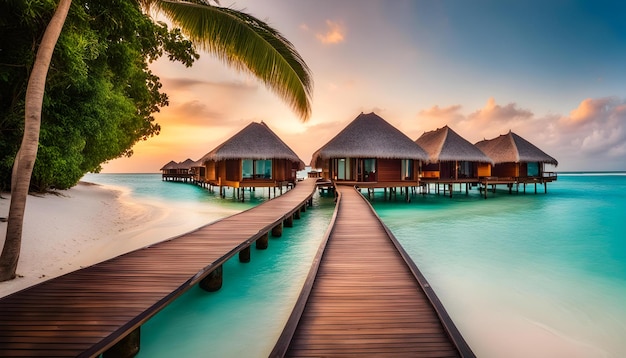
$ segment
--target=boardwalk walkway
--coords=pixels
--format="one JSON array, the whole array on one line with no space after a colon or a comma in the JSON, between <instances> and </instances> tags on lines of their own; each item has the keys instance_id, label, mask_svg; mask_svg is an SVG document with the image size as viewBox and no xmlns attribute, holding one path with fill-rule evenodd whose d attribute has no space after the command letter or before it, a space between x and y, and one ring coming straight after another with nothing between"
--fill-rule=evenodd
<instances>
[{"instance_id":1,"label":"boardwalk walkway","mask_svg":"<svg viewBox=\"0 0 626 358\"><path fill-rule=\"evenodd\" d=\"M340 194L332 228L324 248L322 244L298 302L271 356L275 357L290 356L307 357L336 356L474 357L473 353L457 330L434 293L415 265L406 254L363 197L354 188L338 186L337 190Z\"/></svg>"},{"instance_id":2,"label":"boardwalk walkway","mask_svg":"<svg viewBox=\"0 0 626 358\"><path fill-rule=\"evenodd\" d=\"M305 209L315 190L315 180L305 180L283 195L244 212L232 216L171 240L156 244L42 283L0 299L0 357L18 356L27 357L45 356L50 357L86 357L98 355L132 332L138 333L138 327L177 297L217 269L225 261L248 247L258 239L267 238L267 233L298 216L300 211Z\"/></svg>"}]
</instances>

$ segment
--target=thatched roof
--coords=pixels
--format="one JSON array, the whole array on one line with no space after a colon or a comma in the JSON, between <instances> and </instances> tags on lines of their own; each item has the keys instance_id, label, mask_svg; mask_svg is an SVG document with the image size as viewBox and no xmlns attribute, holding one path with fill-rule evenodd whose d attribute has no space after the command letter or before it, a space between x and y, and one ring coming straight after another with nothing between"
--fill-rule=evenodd
<instances>
[{"instance_id":1,"label":"thatched roof","mask_svg":"<svg viewBox=\"0 0 626 358\"><path fill-rule=\"evenodd\" d=\"M493 164L493 161L478 148L455 132L446 125L442 128L432 131L426 132L415 141L419 145L428 153L430 162L449 161L466 161L488 163Z\"/></svg>"},{"instance_id":2,"label":"thatched roof","mask_svg":"<svg viewBox=\"0 0 626 358\"><path fill-rule=\"evenodd\" d=\"M252 122L235 135L208 153L200 159L203 163L210 160L217 161L229 159L239 159L239 158L260 160L269 159L287 159L292 161L301 163L302 168L304 168L304 164L294 152L263 122L260 123Z\"/></svg>"},{"instance_id":3,"label":"thatched roof","mask_svg":"<svg viewBox=\"0 0 626 358\"><path fill-rule=\"evenodd\" d=\"M510 162L539 162L558 165L558 161L518 135L510 131L509 133L490 140L484 140L474 144L491 158L495 164Z\"/></svg>"},{"instance_id":4,"label":"thatched roof","mask_svg":"<svg viewBox=\"0 0 626 358\"><path fill-rule=\"evenodd\" d=\"M191 159L189 158L184 161L179 163L178 162L177 168L180 169L190 169L193 165L195 162Z\"/></svg>"},{"instance_id":5,"label":"thatched roof","mask_svg":"<svg viewBox=\"0 0 626 358\"><path fill-rule=\"evenodd\" d=\"M407 159L428 160L428 155L423 149L407 136L374 113L365 114L361 113L345 128L321 148L312 155L311 166L319 166L318 160L324 160L334 158L373 158L396 159Z\"/></svg>"},{"instance_id":6,"label":"thatched roof","mask_svg":"<svg viewBox=\"0 0 626 358\"><path fill-rule=\"evenodd\" d=\"M177 164L176 162L172 160L169 162L160 169L161 170L166 170L177 169L178 162Z\"/></svg>"}]
</instances>

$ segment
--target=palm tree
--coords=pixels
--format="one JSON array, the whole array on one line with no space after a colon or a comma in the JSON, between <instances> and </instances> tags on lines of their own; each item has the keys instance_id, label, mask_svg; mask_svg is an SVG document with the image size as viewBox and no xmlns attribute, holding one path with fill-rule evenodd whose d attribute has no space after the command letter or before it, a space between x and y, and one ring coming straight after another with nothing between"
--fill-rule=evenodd
<instances>
[{"instance_id":1,"label":"palm tree","mask_svg":"<svg viewBox=\"0 0 626 358\"><path fill-rule=\"evenodd\" d=\"M185 33L194 44L216 56L235 69L250 72L258 78L290 105L302 120L307 120L311 111L312 80L309 68L290 42L277 31L255 17L233 9L212 5L206 0L175 1L169 0L139 0L140 6L146 11L160 11ZM24 213L32 171L37 154L43 100L46 78L53 51L70 8L71 0L60 0L54 15L47 27L38 50L28 84L26 95L24 136L13 166L10 209L5 243L0 258L0 282L15 278L20 251Z\"/></svg>"}]
</instances>

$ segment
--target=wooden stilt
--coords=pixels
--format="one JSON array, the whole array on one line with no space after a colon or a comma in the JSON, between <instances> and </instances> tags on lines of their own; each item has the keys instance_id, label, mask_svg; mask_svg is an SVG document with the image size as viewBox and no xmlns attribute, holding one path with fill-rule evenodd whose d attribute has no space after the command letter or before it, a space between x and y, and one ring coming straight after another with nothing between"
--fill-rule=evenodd
<instances>
[{"instance_id":1,"label":"wooden stilt","mask_svg":"<svg viewBox=\"0 0 626 358\"><path fill-rule=\"evenodd\" d=\"M250 246L247 246L247 247L240 251L239 254L239 261L243 263L247 263L250 262L251 253Z\"/></svg>"},{"instance_id":2,"label":"wooden stilt","mask_svg":"<svg viewBox=\"0 0 626 358\"><path fill-rule=\"evenodd\" d=\"M272 229L272 236L275 237L280 237L282 236L283 226L282 222L278 224Z\"/></svg>"},{"instance_id":3,"label":"wooden stilt","mask_svg":"<svg viewBox=\"0 0 626 358\"><path fill-rule=\"evenodd\" d=\"M138 327L131 332L125 337L110 348L102 354L102 358L129 358L133 357L137 355L140 349L140 327Z\"/></svg>"},{"instance_id":4,"label":"wooden stilt","mask_svg":"<svg viewBox=\"0 0 626 358\"><path fill-rule=\"evenodd\" d=\"M283 222L284 226L287 227L293 227L293 220L294 216L292 215L288 215Z\"/></svg>"},{"instance_id":5,"label":"wooden stilt","mask_svg":"<svg viewBox=\"0 0 626 358\"><path fill-rule=\"evenodd\" d=\"M268 248L269 237L268 233L266 233L264 234L256 240L256 249L263 250Z\"/></svg>"},{"instance_id":6,"label":"wooden stilt","mask_svg":"<svg viewBox=\"0 0 626 358\"><path fill-rule=\"evenodd\" d=\"M296 210L293 214L293 218L296 219L300 219L301 217L301 212L300 210Z\"/></svg>"},{"instance_id":7,"label":"wooden stilt","mask_svg":"<svg viewBox=\"0 0 626 358\"><path fill-rule=\"evenodd\" d=\"M205 277L205 278L201 280L199 284L201 288L209 292L214 292L219 290L222 286L222 275L223 271L222 264L218 266Z\"/></svg>"},{"instance_id":8,"label":"wooden stilt","mask_svg":"<svg viewBox=\"0 0 626 358\"><path fill-rule=\"evenodd\" d=\"M300 212L306 212L306 205L302 205L300 208Z\"/></svg>"}]
</instances>

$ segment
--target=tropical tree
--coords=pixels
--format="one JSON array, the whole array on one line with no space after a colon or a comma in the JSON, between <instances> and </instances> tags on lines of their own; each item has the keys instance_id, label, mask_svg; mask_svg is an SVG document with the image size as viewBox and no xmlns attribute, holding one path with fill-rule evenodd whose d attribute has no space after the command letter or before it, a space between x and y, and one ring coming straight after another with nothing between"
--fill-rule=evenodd
<instances>
[{"instance_id":1,"label":"tropical tree","mask_svg":"<svg viewBox=\"0 0 626 358\"><path fill-rule=\"evenodd\" d=\"M309 68L290 42L268 24L240 11L210 4L207 0L173 1L162 0L136 0L143 10L150 13L157 10L167 16L197 46L216 56L235 69L249 72L258 78L290 105L303 120L308 119L311 109L312 80ZM53 52L72 4L70 0L59 0L55 12L47 26L42 39L37 48L37 53L27 86L25 104L25 118L23 139L14 162L11 183L11 199L5 243L0 258L0 282L15 278L17 265L20 252L24 214L29 187L38 148L46 79Z\"/></svg>"}]
</instances>

